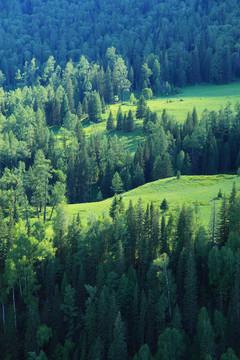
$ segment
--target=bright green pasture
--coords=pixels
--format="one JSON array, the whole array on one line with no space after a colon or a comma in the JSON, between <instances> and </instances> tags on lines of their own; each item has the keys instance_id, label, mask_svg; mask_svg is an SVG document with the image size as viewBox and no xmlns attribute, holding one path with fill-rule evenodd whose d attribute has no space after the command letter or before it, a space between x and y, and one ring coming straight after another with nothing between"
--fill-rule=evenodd
<instances>
[{"instance_id":1,"label":"bright green pasture","mask_svg":"<svg viewBox=\"0 0 240 360\"><path fill-rule=\"evenodd\" d=\"M226 85L200 85L192 87L187 87L183 89L181 93L172 97L166 98L159 98L148 101L148 105L152 111L156 111L157 113L161 113L164 107L169 115L174 115L177 121L182 121L186 119L188 111L191 112L194 106L196 107L199 118L205 109L207 109L210 111L218 111L222 108L225 108L228 102L232 103L232 108L234 111L234 107L237 102L240 102L240 82L236 82Z\"/></svg>"},{"instance_id":2,"label":"bright green pasture","mask_svg":"<svg viewBox=\"0 0 240 360\"><path fill-rule=\"evenodd\" d=\"M155 206L159 206L164 198L166 198L169 204L170 210L177 211L184 203L188 206L198 208L198 213L200 221L205 225L208 225L210 219L213 206L215 199L216 209L218 211L221 201L221 200L216 199L220 188L223 194L229 195L231 191L234 182L235 180L237 190L240 191L240 178L235 175L216 175L212 176L182 176L180 180L173 178L163 179L146 184L128 192L121 194L127 208L130 199L135 205L140 197L145 205L152 201ZM84 224L91 216L100 216L108 213L109 207L112 203L112 199L108 199L100 202L67 205L66 209L70 216L79 214Z\"/></svg>"},{"instance_id":3,"label":"bright green pasture","mask_svg":"<svg viewBox=\"0 0 240 360\"><path fill-rule=\"evenodd\" d=\"M234 110L235 104L240 101L240 81L225 85L201 85L189 87L180 90L182 93L169 97L163 97L150 100L147 103L150 109L161 115L163 109L165 108L168 114L173 115L177 121L183 121L186 119L188 111L192 112L195 105L200 119L202 113L206 108L210 111L218 111L222 108L225 108L229 101L232 105L232 110ZM111 110L115 119L120 104L115 104L107 107L106 112L103 116L103 120L98 123L89 122L86 118L83 122L84 129L87 136L96 132L106 133L108 135L106 131L106 120ZM118 132L113 132L109 134L112 136L116 133L120 137L126 142L126 146L132 151L136 148L137 141L143 139L144 135L142 129L142 120L135 120L135 129L132 133ZM131 109L135 113L137 107L127 102L121 104L122 112L127 112Z\"/></svg>"},{"instance_id":4,"label":"bright green pasture","mask_svg":"<svg viewBox=\"0 0 240 360\"><path fill-rule=\"evenodd\" d=\"M118 109L121 104L115 104L107 107L106 114L102 114L102 121L95 123L85 120L82 122L85 133L87 137L95 133L102 133L108 136L114 136L115 134L119 137L124 141L127 148L130 152L135 151L136 147L138 141L144 138L142 127L142 120L135 120L135 129L133 132L127 133L123 131L114 131L109 134L106 130L106 123L109 114L111 110L115 120L116 118ZM135 113L137 107L127 103L122 103L121 107L123 115L126 111L127 114L131 109ZM115 123L116 126L116 120Z\"/></svg>"}]
</instances>

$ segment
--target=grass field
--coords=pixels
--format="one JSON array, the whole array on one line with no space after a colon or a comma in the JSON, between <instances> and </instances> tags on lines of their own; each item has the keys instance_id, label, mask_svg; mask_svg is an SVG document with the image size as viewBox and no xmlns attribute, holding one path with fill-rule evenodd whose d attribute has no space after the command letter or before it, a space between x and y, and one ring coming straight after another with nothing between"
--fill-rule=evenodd
<instances>
[{"instance_id":1,"label":"grass field","mask_svg":"<svg viewBox=\"0 0 240 360\"><path fill-rule=\"evenodd\" d=\"M127 208L130 199L135 205L140 197L145 205L152 200L155 206L159 206L165 197L168 201L170 210L177 211L182 205L184 203L189 206L196 207L197 204L199 218L203 225L208 225L215 199L216 209L217 211L220 206L221 200L216 199L220 188L223 194L230 195L234 180L236 183L236 189L240 192L240 178L235 175L215 175L213 176L182 176L180 180L173 178L163 179L150 183L144 185L123 194L123 199ZM109 211L109 207L112 203L112 199L108 199L100 202L68 205L66 208L69 215L73 216L79 214L83 222L85 224L90 216L100 216Z\"/></svg>"},{"instance_id":2,"label":"grass field","mask_svg":"<svg viewBox=\"0 0 240 360\"><path fill-rule=\"evenodd\" d=\"M232 108L234 111L234 107L237 102L240 102L240 82L236 82L226 85L200 85L192 87L187 87L183 89L182 93L179 94L167 99L163 98L154 99L148 102L149 107L153 111L161 112L164 107L169 114L173 115L179 121L183 121L186 119L188 111L192 111L193 107L195 106L200 117L202 113L206 108L210 111L218 111L222 108L225 108L228 102L232 103Z\"/></svg>"},{"instance_id":3,"label":"grass field","mask_svg":"<svg viewBox=\"0 0 240 360\"><path fill-rule=\"evenodd\" d=\"M225 85L200 85L192 87L187 87L181 90L181 93L167 98L165 97L153 99L148 101L148 105L152 111L156 111L160 116L164 107L169 115L173 115L177 121L183 121L186 119L188 111L192 112L195 105L199 117L200 119L202 113L206 108L210 111L218 111L222 108L225 108L229 101L232 105L232 110L234 110L235 104L240 101L240 81ZM113 132L107 136L116 134L124 140L130 152L135 150L138 140L145 138L142 129L142 120L135 120L135 130L131 133ZM86 120L83 121L83 125L86 135L89 136L96 132L106 133L106 120L111 110L115 119L118 110L119 104L115 104L108 107L106 112L103 116L103 120L98 123L91 123ZM136 106L131 105L130 103L124 102L122 105L122 112L127 112L131 109L134 113L136 110Z\"/></svg>"}]
</instances>

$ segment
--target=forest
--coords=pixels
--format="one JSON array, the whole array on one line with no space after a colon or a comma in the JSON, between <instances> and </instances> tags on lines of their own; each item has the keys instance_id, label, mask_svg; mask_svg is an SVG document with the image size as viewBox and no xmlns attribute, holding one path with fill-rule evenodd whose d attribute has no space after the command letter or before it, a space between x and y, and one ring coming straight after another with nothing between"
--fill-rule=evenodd
<instances>
[{"instance_id":1,"label":"forest","mask_svg":"<svg viewBox=\"0 0 240 360\"><path fill-rule=\"evenodd\" d=\"M0 306L0 360L238 360L240 356L239 340L240 334L240 188L234 181L230 193L219 192L215 196L208 226L202 224L197 208L184 204L173 210L166 196L159 207L153 197L147 205L140 197L136 203L123 201L124 193L148 183L169 178L177 181L186 176L227 174L240 178L240 101L233 105L227 100L217 111L206 109L200 114L196 106L189 108L184 121L177 119L163 107L155 111L150 106L150 100L160 98L170 101L175 95L182 104L182 89L185 85L238 83L240 74L240 8L237 1L201 0L137 1L13 0L0 3ZM84 220L80 212L70 217L66 209L70 204L89 203L98 204L105 199L111 199L110 208L99 216L92 214ZM216 211L216 200L220 205Z\"/></svg>"},{"instance_id":2,"label":"forest","mask_svg":"<svg viewBox=\"0 0 240 360\"><path fill-rule=\"evenodd\" d=\"M114 46L123 57L132 76L131 82L134 89L145 88L149 80L157 93L161 84L156 79L158 72L155 59L161 64L161 80L180 87L188 83L195 84L201 82L208 82L221 83L228 82L240 75L240 44L239 40L240 26L240 13L238 0L186 0L182 1L176 0L126 0L122 1L100 0L88 0L84 1L70 0L13 0L0 2L0 38L1 44L0 68L2 72L0 79L0 83L9 89L16 88L18 79L15 77L18 70L23 74L30 67L32 59L36 59L37 75L42 75L44 67L49 57L53 56L62 69L71 58L76 64L83 54L91 62L96 62L105 69L106 65L105 55L108 48Z\"/></svg>"}]
</instances>

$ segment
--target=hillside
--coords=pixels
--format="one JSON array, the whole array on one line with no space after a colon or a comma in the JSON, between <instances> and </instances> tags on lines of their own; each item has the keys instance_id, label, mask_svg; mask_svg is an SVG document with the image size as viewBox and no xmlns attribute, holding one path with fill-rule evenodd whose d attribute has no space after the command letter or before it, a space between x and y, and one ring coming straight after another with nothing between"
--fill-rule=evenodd
<instances>
[{"instance_id":1,"label":"hillside","mask_svg":"<svg viewBox=\"0 0 240 360\"><path fill-rule=\"evenodd\" d=\"M178 212L182 205L190 206L196 209L196 204L200 221L205 225L208 226L214 201L216 206L216 211L218 211L221 203L221 200L217 198L220 188L223 194L229 195L232 189L233 183L236 182L236 189L240 190L240 177L233 175L216 175L212 176L181 176L181 179L171 178L160 180L146 184L128 192L121 194L126 208L128 207L130 199L135 205L140 197L145 204L152 202L158 208L165 197L169 204L169 210ZM86 223L87 219L92 217L108 214L113 198L102 201L91 203L67 205L66 209L68 214L72 216L79 214L82 221Z\"/></svg>"}]
</instances>

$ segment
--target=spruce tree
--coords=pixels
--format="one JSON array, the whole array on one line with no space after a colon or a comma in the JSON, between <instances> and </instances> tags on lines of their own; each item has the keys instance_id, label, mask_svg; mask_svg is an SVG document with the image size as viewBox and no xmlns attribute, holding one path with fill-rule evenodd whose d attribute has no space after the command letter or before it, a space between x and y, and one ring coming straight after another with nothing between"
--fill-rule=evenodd
<instances>
[{"instance_id":1,"label":"spruce tree","mask_svg":"<svg viewBox=\"0 0 240 360\"><path fill-rule=\"evenodd\" d=\"M106 102L109 104L113 103L114 95L113 90L112 79L111 70L109 66L108 66L106 71L105 78L105 93L104 97Z\"/></svg>"},{"instance_id":2,"label":"spruce tree","mask_svg":"<svg viewBox=\"0 0 240 360\"><path fill-rule=\"evenodd\" d=\"M89 102L88 105L88 114L91 121L97 122L101 120L101 113L102 111L101 106L101 102L100 97L98 92L94 91L90 96Z\"/></svg>"},{"instance_id":3,"label":"spruce tree","mask_svg":"<svg viewBox=\"0 0 240 360\"><path fill-rule=\"evenodd\" d=\"M196 107L194 106L192 114L192 118L193 126L196 127L198 123L198 117L196 109Z\"/></svg>"},{"instance_id":4,"label":"spruce tree","mask_svg":"<svg viewBox=\"0 0 240 360\"><path fill-rule=\"evenodd\" d=\"M113 177L112 180L112 190L114 194L118 194L124 191L123 189L123 185L122 180L118 172L116 172Z\"/></svg>"},{"instance_id":5,"label":"spruce tree","mask_svg":"<svg viewBox=\"0 0 240 360\"><path fill-rule=\"evenodd\" d=\"M221 356L221 360L237 360L239 359L236 355L234 351L230 348L229 348L226 353Z\"/></svg>"},{"instance_id":6,"label":"spruce tree","mask_svg":"<svg viewBox=\"0 0 240 360\"><path fill-rule=\"evenodd\" d=\"M134 119L133 114L131 110L129 110L128 115L126 121L127 125L126 126L126 131L128 132L132 132L134 129Z\"/></svg>"},{"instance_id":7,"label":"spruce tree","mask_svg":"<svg viewBox=\"0 0 240 360\"><path fill-rule=\"evenodd\" d=\"M209 316L205 307L203 307L200 312L198 316L197 331L197 339L199 350L200 358L201 360L205 360L207 355L213 355L214 353L214 333Z\"/></svg>"},{"instance_id":8,"label":"spruce tree","mask_svg":"<svg viewBox=\"0 0 240 360\"><path fill-rule=\"evenodd\" d=\"M142 119L144 117L147 106L147 103L143 95L141 95L139 99L137 104L136 117L138 119Z\"/></svg>"},{"instance_id":9,"label":"spruce tree","mask_svg":"<svg viewBox=\"0 0 240 360\"><path fill-rule=\"evenodd\" d=\"M80 101L79 101L77 109L77 115L79 119L81 119L83 114L83 111L82 106Z\"/></svg>"},{"instance_id":10,"label":"spruce tree","mask_svg":"<svg viewBox=\"0 0 240 360\"><path fill-rule=\"evenodd\" d=\"M164 198L160 206L160 209L164 211L163 212L167 211L169 207L169 206L167 202L166 198Z\"/></svg>"},{"instance_id":11,"label":"spruce tree","mask_svg":"<svg viewBox=\"0 0 240 360\"><path fill-rule=\"evenodd\" d=\"M160 235L161 247L161 253L167 253L165 254L169 255L169 247L168 242L166 229L165 216L163 215L161 219L161 231Z\"/></svg>"},{"instance_id":12,"label":"spruce tree","mask_svg":"<svg viewBox=\"0 0 240 360\"><path fill-rule=\"evenodd\" d=\"M191 336L193 335L195 328L196 315L197 307L197 279L196 274L195 261L191 250L189 252L186 265L184 281L184 298L183 303L184 305L183 310L185 327L188 331Z\"/></svg>"},{"instance_id":13,"label":"spruce tree","mask_svg":"<svg viewBox=\"0 0 240 360\"><path fill-rule=\"evenodd\" d=\"M181 332L174 328L167 328L163 333L159 335L158 342L158 349L155 358L157 360L170 360L183 359L186 348L186 347L183 335Z\"/></svg>"},{"instance_id":14,"label":"spruce tree","mask_svg":"<svg viewBox=\"0 0 240 360\"><path fill-rule=\"evenodd\" d=\"M109 133L110 132L114 130L115 129L113 116L111 110L110 112L107 120L106 129Z\"/></svg>"},{"instance_id":15,"label":"spruce tree","mask_svg":"<svg viewBox=\"0 0 240 360\"><path fill-rule=\"evenodd\" d=\"M222 245L224 245L227 241L229 234L229 212L226 195L224 195L222 199L222 203L220 209L218 217L218 226L217 233L218 243Z\"/></svg>"},{"instance_id":16,"label":"spruce tree","mask_svg":"<svg viewBox=\"0 0 240 360\"><path fill-rule=\"evenodd\" d=\"M119 131L123 129L123 115L121 110L121 106L119 106L116 119L117 123L117 130Z\"/></svg>"},{"instance_id":17,"label":"spruce tree","mask_svg":"<svg viewBox=\"0 0 240 360\"><path fill-rule=\"evenodd\" d=\"M109 350L109 360L127 360L128 358L127 348L126 337L126 333L125 326L122 320L120 312L118 314L114 325L113 340Z\"/></svg>"}]
</instances>

